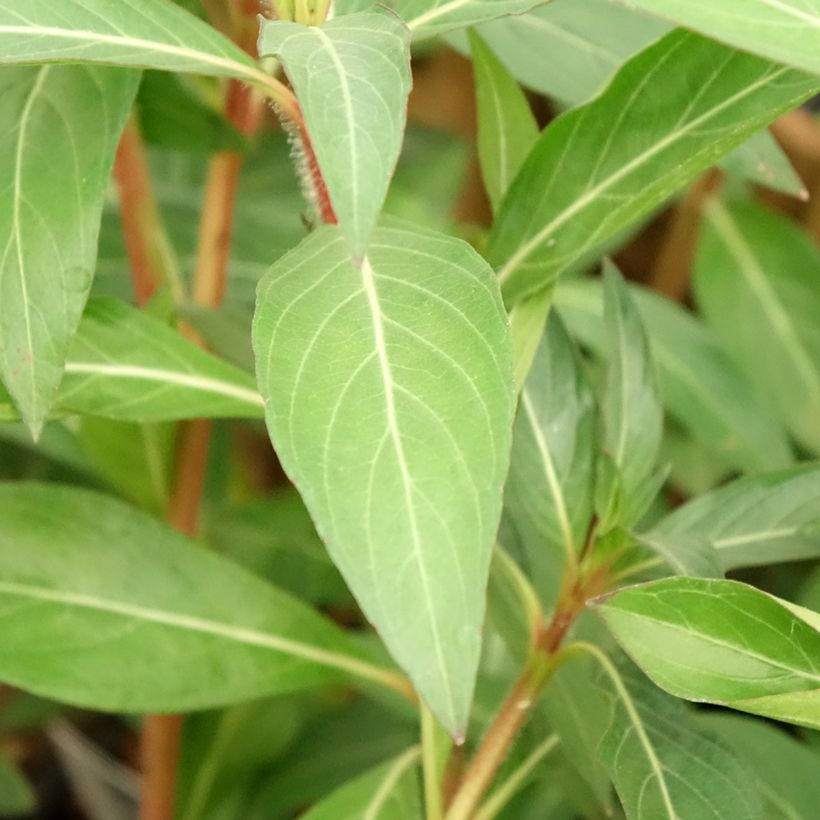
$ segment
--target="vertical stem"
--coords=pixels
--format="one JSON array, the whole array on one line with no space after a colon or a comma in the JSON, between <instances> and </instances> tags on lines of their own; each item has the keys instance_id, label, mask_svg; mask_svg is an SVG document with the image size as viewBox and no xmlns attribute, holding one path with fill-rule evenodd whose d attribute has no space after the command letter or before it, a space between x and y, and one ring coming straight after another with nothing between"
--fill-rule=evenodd
<instances>
[{"instance_id":1,"label":"vertical stem","mask_svg":"<svg viewBox=\"0 0 820 820\"><path fill-rule=\"evenodd\" d=\"M438 756L436 746L436 726L435 719L426 705L422 702L420 706L421 737L422 747L422 761L425 803L425 820L442 820L442 802L440 772Z\"/></svg>"},{"instance_id":2,"label":"vertical stem","mask_svg":"<svg viewBox=\"0 0 820 820\"><path fill-rule=\"evenodd\" d=\"M484 737L476 754L466 772L461 785L446 816L447 820L469 820L487 789L491 784L498 768L506 757L513 742L528 716L542 689L561 659L561 655L546 656L540 652L534 654L517 683L509 694L495 720Z\"/></svg>"},{"instance_id":3,"label":"vertical stem","mask_svg":"<svg viewBox=\"0 0 820 820\"><path fill-rule=\"evenodd\" d=\"M182 721L180 715L154 715L146 718L143 724L141 753L144 785L140 809L140 820L171 820L174 816L174 802L176 790L177 761Z\"/></svg>"}]
</instances>

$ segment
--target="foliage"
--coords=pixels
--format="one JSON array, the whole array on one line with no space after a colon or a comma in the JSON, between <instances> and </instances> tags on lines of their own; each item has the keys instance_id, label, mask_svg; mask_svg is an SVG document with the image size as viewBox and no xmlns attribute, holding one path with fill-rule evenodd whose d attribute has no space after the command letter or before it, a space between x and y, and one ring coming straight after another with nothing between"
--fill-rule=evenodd
<instances>
[{"instance_id":1,"label":"foliage","mask_svg":"<svg viewBox=\"0 0 820 820\"><path fill-rule=\"evenodd\" d=\"M0 628L1 732L20 735L74 715L144 716L142 815L147 820L287 817L455 820L532 817L697 820L814 817L820 748L820 619L816 571L803 586L804 569L820 552L820 250L796 221L758 196L760 185L805 200L805 186L767 127L820 91L820 1L660 0L272 0L261 7L224 0L0 0L0 180ZM413 79L447 47L473 62L477 159L486 198L468 222L454 206L472 149L463 140L414 121ZM652 224L693 212L698 224L679 256L692 256L692 302L667 298L621 254L627 278L610 258ZM89 815L113 817L103 775L51 726ZM11 742L0 759L0 815L31 811L37 798L17 765L32 762Z\"/></svg>"}]
</instances>

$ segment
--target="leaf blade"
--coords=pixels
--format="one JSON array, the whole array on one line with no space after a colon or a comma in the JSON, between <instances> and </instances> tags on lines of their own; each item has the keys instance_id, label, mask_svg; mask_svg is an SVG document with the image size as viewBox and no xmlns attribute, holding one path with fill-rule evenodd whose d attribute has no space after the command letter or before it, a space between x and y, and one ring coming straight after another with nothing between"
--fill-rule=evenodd
<instances>
[{"instance_id":1,"label":"leaf blade","mask_svg":"<svg viewBox=\"0 0 820 820\"><path fill-rule=\"evenodd\" d=\"M0 611L7 626L0 641L0 675L9 682L51 698L91 708L127 712L170 712L194 710L340 680L344 677L332 663L349 661L355 666L364 659L343 632L294 599L147 516L99 493L54 485L11 483L0 486L0 504L5 525L0 537ZM219 584L219 600L207 592ZM153 674L159 663L165 674Z\"/></svg>"},{"instance_id":2,"label":"leaf blade","mask_svg":"<svg viewBox=\"0 0 820 820\"><path fill-rule=\"evenodd\" d=\"M32 432L37 436L57 391L70 342L78 326L93 274L103 195L119 137L138 86L137 73L85 66L45 66L4 69L0 83L0 119L10 125L0 137L3 185L12 192L7 205L0 210L0 238L5 248L0 260L0 375ZM65 187L56 193L51 184L56 173Z\"/></svg>"},{"instance_id":3,"label":"leaf blade","mask_svg":"<svg viewBox=\"0 0 820 820\"><path fill-rule=\"evenodd\" d=\"M558 118L545 131L521 169L505 201L491 235L487 258L497 267L506 301L514 301L545 287L596 250L619 231L642 216L751 133L814 92L818 84L814 78L732 50L691 34L675 31L625 64L598 98ZM668 99L680 99L680 110L670 111ZM651 81L659 75L664 76L663 90ZM670 89L669 83L681 82L679 93ZM675 60L675 73L663 68ZM667 117L658 118L658 110L665 110ZM703 92L692 97L693 86Z\"/></svg>"},{"instance_id":4,"label":"leaf blade","mask_svg":"<svg viewBox=\"0 0 820 820\"><path fill-rule=\"evenodd\" d=\"M393 16L385 13L363 13L335 18L320 27L308 27L276 20L264 24L260 40L260 53L275 55L281 60L298 95L311 147L314 152L335 213L356 258L363 255L383 204L401 146L406 116L406 104L411 84L409 61L409 35L405 26Z\"/></svg>"},{"instance_id":5,"label":"leaf blade","mask_svg":"<svg viewBox=\"0 0 820 820\"><path fill-rule=\"evenodd\" d=\"M267 401L267 426L283 465L297 485L334 560L386 644L450 732L461 732L472 693L485 602L483 591L500 510L500 490L506 467L513 402L510 343L505 319L489 269L467 245L449 238L391 228L377 230L365 265L358 271L345 256L345 243L337 228L316 230L300 247L276 263L261 287L254 330L260 388ZM443 373L451 374L447 392L441 389ZM425 630L409 628L417 619L425 622ZM344 474L345 489L330 479Z\"/></svg>"}]
</instances>

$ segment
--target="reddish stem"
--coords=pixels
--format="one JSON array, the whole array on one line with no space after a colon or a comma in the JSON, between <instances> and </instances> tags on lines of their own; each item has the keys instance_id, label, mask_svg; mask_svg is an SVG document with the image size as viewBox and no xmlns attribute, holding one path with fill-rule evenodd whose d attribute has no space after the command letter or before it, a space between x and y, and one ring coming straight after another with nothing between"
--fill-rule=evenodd
<instances>
[{"instance_id":1,"label":"reddish stem","mask_svg":"<svg viewBox=\"0 0 820 820\"><path fill-rule=\"evenodd\" d=\"M134 292L137 303L142 306L148 301L164 278L164 268L158 237L159 229L159 217L152 190L146 150L136 122L132 116L124 130L117 151L114 166L114 175L118 188L124 239L129 259Z\"/></svg>"}]
</instances>

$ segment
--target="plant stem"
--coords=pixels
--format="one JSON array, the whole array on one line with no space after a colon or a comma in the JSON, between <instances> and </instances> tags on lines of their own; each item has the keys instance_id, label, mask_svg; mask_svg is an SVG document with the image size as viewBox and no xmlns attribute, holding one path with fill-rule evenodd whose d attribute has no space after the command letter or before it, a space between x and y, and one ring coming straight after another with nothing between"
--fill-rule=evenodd
<instances>
[{"instance_id":1,"label":"plant stem","mask_svg":"<svg viewBox=\"0 0 820 820\"><path fill-rule=\"evenodd\" d=\"M170 820L174 817L178 753L181 736L182 718L178 715L153 715L146 718L143 725L141 754L142 758L143 782L140 816L141 820Z\"/></svg>"},{"instance_id":2,"label":"plant stem","mask_svg":"<svg viewBox=\"0 0 820 820\"><path fill-rule=\"evenodd\" d=\"M117 152L114 167L114 174L118 189L124 240L128 254L135 298L140 306L144 305L162 283L168 283L174 291L175 298L180 295L179 274L171 245L163 226L152 188L146 150L136 120L132 114L123 132Z\"/></svg>"},{"instance_id":3,"label":"plant stem","mask_svg":"<svg viewBox=\"0 0 820 820\"><path fill-rule=\"evenodd\" d=\"M486 802L474 816L474 820L493 820L503 809L524 784L529 776L538 764L558 745L559 741L557 734L552 734L531 752L528 756L515 770L502 785L497 788Z\"/></svg>"},{"instance_id":4,"label":"plant stem","mask_svg":"<svg viewBox=\"0 0 820 820\"><path fill-rule=\"evenodd\" d=\"M436 726L435 719L426 705L422 702L419 709L420 713L422 752L422 761L426 820L440 820L443 816L440 771L436 743Z\"/></svg>"},{"instance_id":5,"label":"plant stem","mask_svg":"<svg viewBox=\"0 0 820 820\"><path fill-rule=\"evenodd\" d=\"M520 678L507 697L500 711L484 738L465 774L460 787L446 816L447 820L469 820L492 781L498 768L507 756L508 752L548 679L563 660L562 654L547 655L537 651L532 656Z\"/></svg>"}]
</instances>

